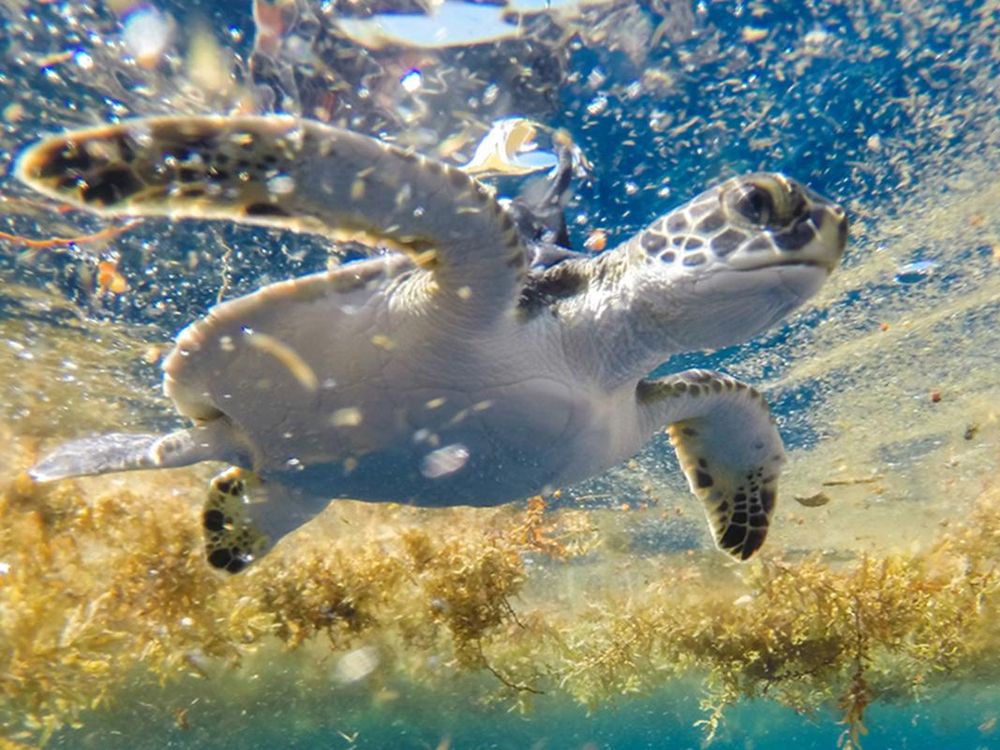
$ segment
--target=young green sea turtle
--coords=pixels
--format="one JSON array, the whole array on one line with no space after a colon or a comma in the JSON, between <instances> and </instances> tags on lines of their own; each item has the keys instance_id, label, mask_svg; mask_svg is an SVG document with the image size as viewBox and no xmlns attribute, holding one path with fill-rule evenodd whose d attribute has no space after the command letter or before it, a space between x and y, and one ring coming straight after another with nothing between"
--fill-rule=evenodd
<instances>
[{"instance_id":1,"label":"young green sea turtle","mask_svg":"<svg viewBox=\"0 0 1000 750\"><path fill-rule=\"evenodd\" d=\"M235 466L213 480L203 518L209 563L235 573L338 497L431 506L500 504L584 480L629 458L666 425L693 493L703 501L717 545L742 560L761 547L772 515L783 447L764 400L753 388L722 374L695 369L655 380L644 377L672 353L713 348L743 341L774 324L815 293L842 256L848 227L843 209L779 174L754 174L729 180L671 212L611 251L530 268L518 227L485 187L462 171L357 134L308 121L271 117L159 117L55 136L27 150L17 166L20 179L54 199L104 214L226 219L344 238L368 237L397 251L267 287L219 305L181 332L164 365L164 391L194 426L165 436L118 434L80 439L59 448L30 471L36 480L223 460Z\"/></svg>"}]
</instances>

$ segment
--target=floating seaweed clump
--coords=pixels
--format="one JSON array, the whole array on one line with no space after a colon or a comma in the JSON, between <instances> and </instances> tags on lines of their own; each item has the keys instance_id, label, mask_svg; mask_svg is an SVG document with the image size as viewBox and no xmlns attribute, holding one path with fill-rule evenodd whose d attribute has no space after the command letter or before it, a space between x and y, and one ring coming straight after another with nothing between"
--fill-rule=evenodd
<instances>
[{"instance_id":1,"label":"floating seaweed clump","mask_svg":"<svg viewBox=\"0 0 1000 750\"><path fill-rule=\"evenodd\" d=\"M732 569L707 556L664 555L656 560L657 575L625 593L599 585L569 608L558 604L559 596L531 596L530 579L587 567L614 581L631 560L602 546L593 519L609 512L546 512L541 500L516 509L420 511L401 507L340 503L245 574L226 580L205 567L196 511L179 497L199 497L204 476L178 471L162 484L90 480L40 487L23 477L7 482L0 494L0 666L0 725L9 741L42 745L62 727L80 727L124 697L136 685L215 676L220 668L236 668L254 651L271 649L270 663L281 664L280 651L310 647L359 662L344 679L374 671L429 686L460 673L482 672L490 681L483 697L527 704L563 693L592 708L626 695L652 692L679 680L700 677L707 688L702 723L709 739L718 734L726 707L741 699L766 698L804 713L838 709L844 720L843 747L858 746L870 703L915 698L945 682L994 679L1000 672L1000 493L995 486L984 492L967 524L949 529L923 553L866 556L834 566L815 556L790 562L774 554L760 563Z\"/></svg>"}]
</instances>

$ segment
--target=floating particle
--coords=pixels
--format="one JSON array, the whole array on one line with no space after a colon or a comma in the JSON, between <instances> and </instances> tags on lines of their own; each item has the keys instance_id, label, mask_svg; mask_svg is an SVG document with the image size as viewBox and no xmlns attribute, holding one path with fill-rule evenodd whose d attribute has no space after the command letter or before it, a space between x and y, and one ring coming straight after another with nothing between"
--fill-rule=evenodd
<instances>
[{"instance_id":1,"label":"floating particle","mask_svg":"<svg viewBox=\"0 0 1000 750\"><path fill-rule=\"evenodd\" d=\"M584 243L584 247L589 251L598 252L603 251L607 245L607 232L602 229L595 229L589 233Z\"/></svg>"},{"instance_id":2,"label":"floating particle","mask_svg":"<svg viewBox=\"0 0 1000 750\"><path fill-rule=\"evenodd\" d=\"M965 440L973 440L978 433L980 428L979 424L975 423L971 423L966 426L963 436Z\"/></svg>"},{"instance_id":3,"label":"floating particle","mask_svg":"<svg viewBox=\"0 0 1000 750\"><path fill-rule=\"evenodd\" d=\"M395 344L391 338L382 334L377 334L371 337L371 341L373 345L386 351L390 351L395 348Z\"/></svg>"},{"instance_id":4,"label":"floating particle","mask_svg":"<svg viewBox=\"0 0 1000 750\"><path fill-rule=\"evenodd\" d=\"M798 503L806 507L820 507L825 505L830 502L830 498L825 492L819 492L810 496L800 496L796 495L794 498Z\"/></svg>"},{"instance_id":5,"label":"floating particle","mask_svg":"<svg viewBox=\"0 0 1000 750\"><path fill-rule=\"evenodd\" d=\"M287 195L291 193L295 190L295 179L288 175L281 174L271 178L267 182L267 187L269 192L274 195Z\"/></svg>"},{"instance_id":6,"label":"floating particle","mask_svg":"<svg viewBox=\"0 0 1000 750\"><path fill-rule=\"evenodd\" d=\"M18 122L24 117L25 109L21 103L16 102L12 102L3 109L2 116L5 121L12 124Z\"/></svg>"},{"instance_id":7,"label":"floating particle","mask_svg":"<svg viewBox=\"0 0 1000 750\"><path fill-rule=\"evenodd\" d=\"M171 40L171 25L166 17L156 8L146 5L141 5L125 17L123 36L126 49L143 67L152 68L159 63Z\"/></svg>"},{"instance_id":8,"label":"floating particle","mask_svg":"<svg viewBox=\"0 0 1000 750\"><path fill-rule=\"evenodd\" d=\"M334 678L341 684L353 684L369 676L379 666L380 662L378 651L373 646L364 646L344 654L338 659L334 671Z\"/></svg>"},{"instance_id":9,"label":"floating particle","mask_svg":"<svg viewBox=\"0 0 1000 750\"><path fill-rule=\"evenodd\" d=\"M744 42L753 43L764 40L768 36L768 32L765 28L751 27L745 27L742 31L741 35Z\"/></svg>"},{"instance_id":10,"label":"floating particle","mask_svg":"<svg viewBox=\"0 0 1000 750\"><path fill-rule=\"evenodd\" d=\"M400 84L404 90L410 93L418 91L422 85L422 75L419 69L413 68L400 78Z\"/></svg>"},{"instance_id":11,"label":"floating particle","mask_svg":"<svg viewBox=\"0 0 1000 750\"><path fill-rule=\"evenodd\" d=\"M942 398L941 392L938 390L932 390L929 395L930 395L930 399L932 403L939 403Z\"/></svg>"},{"instance_id":12,"label":"floating particle","mask_svg":"<svg viewBox=\"0 0 1000 750\"><path fill-rule=\"evenodd\" d=\"M468 449L462 444L452 444L433 451L424 457L421 464L421 474L430 479L434 479L449 475L459 470L466 464L470 455Z\"/></svg>"},{"instance_id":13,"label":"floating particle","mask_svg":"<svg viewBox=\"0 0 1000 750\"><path fill-rule=\"evenodd\" d=\"M881 138L878 134L874 134L867 139L866 144L868 149L876 153L881 151L882 147L882 143Z\"/></svg>"},{"instance_id":14,"label":"floating particle","mask_svg":"<svg viewBox=\"0 0 1000 750\"><path fill-rule=\"evenodd\" d=\"M594 68L589 72L587 79L587 83L590 88L595 89L599 88L607 79L607 74L599 68Z\"/></svg>"},{"instance_id":15,"label":"floating particle","mask_svg":"<svg viewBox=\"0 0 1000 750\"><path fill-rule=\"evenodd\" d=\"M74 54L73 59L77 66L86 71L93 69L94 65L93 59L87 52L80 50Z\"/></svg>"},{"instance_id":16,"label":"floating particle","mask_svg":"<svg viewBox=\"0 0 1000 750\"><path fill-rule=\"evenodd\" d=\"M117 270L117 261L109 260L98 263L97 276L98 292L101 293L109 292L113 294L122 294L129 288L125 277Z\"/></svg>"},{"instance_id":17,"label":"floating particle","mask_svg":"<svg viewBox=\"0 0 1000 750\"><path fill-rule=\"evenodd\" d=\"M607 96L597 96L587 105L586 109L589 114L595 116L602 114L607 109L609 102Z\"/></svg>"},{"instance_id":18,"label":"floating particle","mask_svg":"<svg viewBox=\"0 0 1000 750\"><path fill-rule=\"evenodd\" d=\"M355 427L360 425L363 421L363 414L360 408L356 407L348 407L335 410L331 416L331 423L337 427Z\"/></svg>"},{"instance_id":19,"label":"floating particle","mask_svg":"<svg viewBox=\"0 0 1000 750\"><path fill-rule=\"evenodd\" d=\"M553 166L556 160L553 154L546 152L539 152L537 160L526 159L526 155L538 149L534 139L537 133L537 127L530 119L515 117L495 121L490 130L478 145L472 159L461 168L470 174L512 175L526 174Z\"/></svg>"},{"instance_id":20,"label":"floating particle","mask_svg":"<svg viewBox=\"0 0 1000 750\"><path fill-rule=\"evenodd\" d=\"M288 370L291 375L307 390L314 391L318 389L319 383L314 371L306 361L288 345L267 334L255 332L250 329L244 329L244 338L250 346L273 357Z\"/></svg>"},{"instance_id":21,"label":"floating particle","mask_svg":"<svg viewBox=\"0 0 1000 750\"><path fill-rule=\"evenodd\" d=\"M922 260L906 264L900 267L895 276L895 280L902 284L914 284L924 281L931 276L936 264L932 261Z\"/></svg>"}]
</instances>

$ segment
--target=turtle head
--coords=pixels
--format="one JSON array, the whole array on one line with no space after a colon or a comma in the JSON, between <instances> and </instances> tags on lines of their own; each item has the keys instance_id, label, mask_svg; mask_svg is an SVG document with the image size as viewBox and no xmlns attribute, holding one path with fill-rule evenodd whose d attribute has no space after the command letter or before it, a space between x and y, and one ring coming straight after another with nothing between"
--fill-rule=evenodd
<instances>
[{"instance_id":1,"label":"turtle head","mask_svg":"<svg viewBox=\"0 0 1000 750\"><path fill-rule=\"evenodd\" d=\"M775 173L756 173L727 180L663 217L635 237L630 246L630 266L638 271L635 281L642 290L643 318L654 320L676 349L687 350L716 348L742 342L770 327L812 296L838 264L846 244L848 223L844 209L789 178Z\"/></svg>"}]
</instances>

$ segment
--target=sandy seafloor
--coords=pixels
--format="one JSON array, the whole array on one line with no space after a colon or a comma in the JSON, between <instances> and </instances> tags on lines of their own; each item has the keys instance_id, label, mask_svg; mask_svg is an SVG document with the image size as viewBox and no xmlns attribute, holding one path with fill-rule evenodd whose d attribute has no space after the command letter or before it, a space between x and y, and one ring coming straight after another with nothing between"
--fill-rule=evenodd
<instances>
[{"instance_id":1,"label":"sandy seafloor","mask_svg":"<svg viewBox=\"0 0 1000 750\"><path fill-rule=\"evenodd\" d=\"M486 95L503 55L448 58L478 75L449 77L435 51L385 53L383 74L364 79L383 115L358 117L356 127L459 161L496 115L524 114L569 131L593 165L566 210L577 247L594 227L607 230L610 247L712 181L755 168L786 171L849 209L853 235L842 267L800 314L744 346L676 358L661 371L696 365L720 368L762 388L790 450L774 526L758 562L736 567L716 552L663 436L629 464L589 483L584 507L554 500L541 518L524 509L426 511L341 504L237 582L218 581L198 558L198 510L212 466L33 487L22 474L40 452L62 439L104 430L158 431L179 423L159 392L157 361L174 333L214 303L280 278L321 268L339 253L312 238L222 225L149 221L109 239L41 247L0 239L0 552L0 744L73 748L688 748L707 743L714 706L724 706L711 748L833 747L854 741L867 748L1000 748L1000 741L1000 6L995 2L845 3L594 3L579 18L559 14L555 32L524 31L541 57L562 49L565 69L543 82L544 96ZM321 25L351 11L347 4L280 3L284 45L252 80L246 64L257 35L246 3L159 4L160 20L174 31L155 61L137 66L129 40L139 8L9 1L0 4L0 71L0 233L38 239L90 235L110 225L42 202L9 176L17 151L43 133L141 114L269 109L310 113L325 105L317 70L358 71L333 64ZM424 89L404 92L400 74L421 69ZM829 499L817 508L795 502L821 492ZM448 99L448 84L460 78L471 88Z\"/></svg>"}]
</instances>

